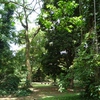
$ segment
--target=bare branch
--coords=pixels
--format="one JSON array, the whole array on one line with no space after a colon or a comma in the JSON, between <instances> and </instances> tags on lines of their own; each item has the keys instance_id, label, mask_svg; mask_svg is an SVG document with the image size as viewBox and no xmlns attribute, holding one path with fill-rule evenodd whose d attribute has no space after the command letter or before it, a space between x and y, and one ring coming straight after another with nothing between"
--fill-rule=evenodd
<instances>
[{"instance_id":1,"label":"bare branch","mask_svg":"<svg viewBox=\"0 0 100 100\"><path fill-rule=\"evenodd\" d=\"M23 22L21 18L21 17L20 13L16 11L16 12L18 15L19 20L22 26L26 29L27 27Z\"/></svg>"},{"instance_id":2,"label":"bare branch","mask_svg":"<svg viewBox=\"0 0 100 100\"><path fill-rule=\"evenodd\" d=\"M25 7L25 0L23 0L23 7L25 19L26 26L26 30L28 30L28 19Z\"/></svg>"},{"instance_id":3,"label":"bare branch","mask_svg":"<svg viewBox=\"0 0 100 100\"><path fill-rule=\"evenodd\" d=\"M37 0L34 6L27 16L28 16L34 11L36 10L34 10L37 4Z\"/></svg>"},{"instance_id":4,"label":"bare branch","mask_svg":"<svg viewBox=\"0 0 100 100\"><path fill-rule=\"evenodd\" d=\"M35 1L33 0L32 1L32 2L26 5L26 7L30 5L33 5L31 4Z\"/></svg>"},{"instance_id":5,"label":"bare branch","mask_svg":"<svg viewBox=\"0 0 100 100\"><path fill-rule=\"evenodd\" d=\"M29 16L33 11L39 15L40 14L36 12L37 9L41 9L40 1L41 3L43 1L41 1L36 0L36 2L33 8L28 15ZM38 3L39 7L35 8Z\"/></svg>"},{"instance_id":6,"label":"bare branch","mask_svg":"<svg viewBox=\"0 0 100 100\"><path fill-rule=\"evenodd\" d=\"M0 1L0 3L5 4L14 3L12 4L19 5L21 7L23 7L23 4L19 4L18 2L12 1ZM25 9L29 10L33 10L31 9L26 6L25 5Z\"/></svg>"},{"instance_id":7,"label":"bare branch","mask_svg":"<svg viewBox=\"0 0 100 100\"><path fill-rule=\"evenodd\" d=\"M43 1L39 0L38 1L39 7L42 8L40 3Z\"/></svg>"},{"instance_id":8,"label":"bare branch","mask_svg":"<svg viewBox=\"0 0 100 100\"><path fill-rule=\"evenodd\" d=\"M8 3L9 4L9 3L12 3L15 4L17 7L19 7L19 9L20 9L20 7L22 7L23 12L21 11L20 10L16 11L18 15L21 24L25 29L28 29L28 18L32 13L34 11L35 13L39 15L39 13L36 10L41 8L41 4L40 3L43 2L41 0L32 0L32 2L28 4L28 3L26 4L25 0L22 0L24 2L18 3L17 1L9 0L9 1L6 1L6 2L2 0L2 1L0 1L0 3L3 3L3 4ZM22 21L21 14L24 13L25 23ZM34 6L31 8L28 7L28 5L32 5L33 3L35 1L35 3ZM37 5L39 5L37 6ZM38 7L39 6L39 7Z\"/></svg>"}]
</instances>

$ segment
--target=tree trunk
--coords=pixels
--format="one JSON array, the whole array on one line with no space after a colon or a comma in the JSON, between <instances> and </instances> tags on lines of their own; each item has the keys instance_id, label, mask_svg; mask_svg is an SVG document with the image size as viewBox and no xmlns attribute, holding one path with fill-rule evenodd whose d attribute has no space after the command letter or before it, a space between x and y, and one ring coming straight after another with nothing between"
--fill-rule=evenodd
<instances>
[{"instance_id":1,"label":"tree trunk","mask_svg":"<svg viewBox=\"0 0 100 100\"><path fill-rule=\"evenodd\" d=\"M30 62L30 43L28 35L28 31L26 30L25 34L26 46L25 50L26 50L25 54L26 58L26 62L27 72L27 80L26 78L27 82L27 85L30 86L32 81L32 70Z\"/></svg>"}]
</instances>

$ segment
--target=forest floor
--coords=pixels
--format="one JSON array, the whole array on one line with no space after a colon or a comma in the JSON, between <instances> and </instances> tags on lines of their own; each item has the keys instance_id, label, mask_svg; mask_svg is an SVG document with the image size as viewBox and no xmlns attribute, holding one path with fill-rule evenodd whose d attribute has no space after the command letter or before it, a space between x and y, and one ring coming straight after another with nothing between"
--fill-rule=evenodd
<instances>
[{"instance_id":1,"label":"forest floor","mask_svg":"<svg viewBox=\"0 0 100 100\"><path fill-rule=\"evenodd\" d=\"M36 85L32 85L35 87L33 88L29 88L32 90L32 94L30 96L18 97L11 97L13 96L4 97L0 98L0 100L41 100L43 98L48 97L59 96L63 95L62 96L66 94L67 93L75 93L78 91L73 91L73 89L68 89L68 91L63 93L59 92L57 86L50 85L49 83L33 83Z\"/></svg>"}]
</instances>

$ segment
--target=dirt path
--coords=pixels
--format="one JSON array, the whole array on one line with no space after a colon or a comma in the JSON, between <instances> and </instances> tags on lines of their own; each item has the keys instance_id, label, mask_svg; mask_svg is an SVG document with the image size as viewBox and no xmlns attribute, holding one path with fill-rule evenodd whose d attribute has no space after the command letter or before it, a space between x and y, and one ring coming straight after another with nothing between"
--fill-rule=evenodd
<instances>
[{"instance_id":1,"label":"dirt path","mask_svg":"<svg viewBox=\"0 0 100 100\"><path fill-rule=\"evenodd\" d=\"M29 96L23 97L15 97L13 98L9 96L10 97L0 98L0 100L40 100L41 98L53 96L62 95L65 93L60 93L57 88L58 87L52 86L48 86L50 87L42 87L36 88L32 88L30 89L34 92Z\"/></svg>"},{"instance_id":2,"label":"dirt path","mask_svg":"<svg viewBox=\"0 0 100 100\"><path fill-rule=\"evenodd\" d=\"M50 97L50 96L59 96L59 95L63 95L67 93L62 93L58 91L58 88L56 86L42 86L42 87L35 87L35 88L31 88L31 89L33 92L30 96L25 96L25 97L11 97L10 95L9 97L5 97L5 98L0 98L0 100L41 100L41 98ZM69 92L73 92L73 90L68 90ZM39 86L41 83L38 84ZM37 84L37 83L36 83Z\"/></svg>"}]
</instances>

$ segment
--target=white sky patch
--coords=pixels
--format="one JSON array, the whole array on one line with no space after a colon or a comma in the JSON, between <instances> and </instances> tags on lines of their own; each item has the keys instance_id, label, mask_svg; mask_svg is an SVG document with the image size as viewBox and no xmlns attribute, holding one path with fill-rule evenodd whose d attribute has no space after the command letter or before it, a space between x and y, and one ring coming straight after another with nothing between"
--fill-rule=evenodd
<instances>
[{"instance_id":1,"label":"white sky patch","mask_svg":"<svg viewBox=\"0 0 100 100\"><path fill-rule=\"evenodd\" d=\"M13 55L15 56L18 51L19 50L21 50L24 46L25 48L25 45L19 46L20 45L10 44L10 50L13 51Z\"/></svg>"},{"instance_id":2,"label":"white sky patch","mask_svg":"<svg viewBox=\"0 0 100 100\"><path fill-rule=\"evenodd\" d=\"M65 54L69 53L65 50L63 51L61 51L60 54L63 55L61 54Z\"/></svg>"},{"instance_id":3,"label":"white sky patch","mask_svg":"<svg viewBox=\"0 0 100 100\"><path fill-rule=\"evenodd\" d=\"M18 52L16 51L23 49L21 48L25 47L25 45L21 45L21 46L13 44L10 44L10 46L11 48L9 49L15 52Z\"/></svg>"}]
</instances>

